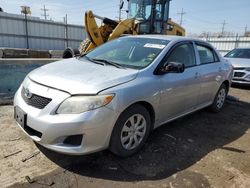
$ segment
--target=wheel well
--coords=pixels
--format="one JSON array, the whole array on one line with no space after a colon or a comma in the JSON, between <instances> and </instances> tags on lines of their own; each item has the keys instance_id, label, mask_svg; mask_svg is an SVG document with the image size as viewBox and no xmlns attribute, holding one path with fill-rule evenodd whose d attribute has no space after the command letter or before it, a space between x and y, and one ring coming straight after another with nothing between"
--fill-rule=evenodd
<instances>
[{"instance_id":1,"label":"wheel well","mask_svg":"<svg viewBox=\"0 0 250 188\"><path fill-rule=\"evenodd\" d=\"M228 92L229 90L230 85L228 80L225 80L223 83L223 85L224 83L227 89Z\"/></svg>"},{"instance_id":2,"label":"wheel well","mask_svg":"<svg viewBox=\"0 0 250 188\"><path fill-rule=\"evenodd\" d=\"M153 106L149 103L145 101L139 101L141 102L137 102L131 105L131 106L137 104L141 105L146 108L150 115L151 123L151 131L154 127L155 119L155 112Z\"/></svg>"}]
</instances>

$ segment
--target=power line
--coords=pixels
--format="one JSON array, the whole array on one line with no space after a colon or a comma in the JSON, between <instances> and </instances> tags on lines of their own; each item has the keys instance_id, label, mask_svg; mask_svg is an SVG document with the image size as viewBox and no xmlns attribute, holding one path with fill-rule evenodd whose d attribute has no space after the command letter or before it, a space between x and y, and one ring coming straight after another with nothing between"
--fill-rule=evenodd
<instances>
[{"instance_id":1,"label":"power line","mask_svg":"<svg viewBox=\"0 0 250 188\"><path fill-rule=\"evenodd\" d=\"M50 16L46 13L50 10L48 9L46 9L45 4L41 10L44 12L41 16L45 16L44 17L46 21L48 16Z\"/></svg>"},{"instance_id":2,"label":"power line","mask_svg":"<svg viewBox=\"0 0 250 188\"><path fill-rule=\"evenodd\" d=\"M182 11L180 13L176 13L181 16L180 20L180 24L182 27L183 21L183 16L187 13L185 12L184 11L182 7Z\"/></svg>"},{"instance_id":3,"label":"power line","mask_svg":"<svg viewBox=\"0 0 250 188\"><path fill-rule=\"evenodd\" d=\"M227 24L225 20L223 21L225 22L221 23L222 25L222 29L221 36L225 35L224 34L225 26Z\"/></svg>"},{"instance_id":4,"label":"power line","mask_svg":"<svg viewBox=\"0 0 250 188\"><path fill-rule=\"evenodd\" d=\"M214 22L207 19L203 19L203 18L197 16L193 16L193 15L189 13L188 16L185 17L189 17L193 20L199 21L200 22L204 24L205 23L211 25L219 25L222 23L218 22Z\"/></svg>"}]
</instances>

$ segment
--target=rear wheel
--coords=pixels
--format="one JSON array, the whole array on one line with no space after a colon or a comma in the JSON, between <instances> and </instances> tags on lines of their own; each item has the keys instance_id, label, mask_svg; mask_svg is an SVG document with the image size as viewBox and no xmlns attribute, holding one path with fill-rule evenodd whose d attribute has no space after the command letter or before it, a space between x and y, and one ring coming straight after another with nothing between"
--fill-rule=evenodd
<instances>
[{"instance_id":1,"label":"rear wheel","mask_svg":"<svg viewBox=\"0 0 250 188\"><path fill-rule=\"evenodd\" d=\"M141 148L144 144L149 134L150 128L150 116L147 110L147 109L140 105L133 105L123 112L118 119L113 130L110 143L110 150L115 154L122 157L126 157L132 155L140 150Z\"/></svg>"},{"instance_id":2,"label":"rear wheel","mask_svg":"<svg viewBox=\"0 0 250 188\"><path fill-rule=\"evenodd\" d=\"M221 110L223 107L225 103L228 91L227 86L226 88L225 84L222 84L218 91L216 95L213 103L210 107L210 110L213 112L217 112L221 111Z\"/></svg>"}]
</instances>

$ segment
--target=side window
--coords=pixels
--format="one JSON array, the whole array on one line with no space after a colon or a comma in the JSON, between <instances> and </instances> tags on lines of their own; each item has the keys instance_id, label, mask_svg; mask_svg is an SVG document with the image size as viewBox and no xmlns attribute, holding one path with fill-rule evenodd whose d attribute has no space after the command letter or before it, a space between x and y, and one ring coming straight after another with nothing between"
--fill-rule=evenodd
<instances>
[{"instance_id":1,"label":"side window","mask_svg":"<svg viewBox=\"0 0 250 188\"><path fill-rule=\"evenodd\" d=\"M195 65L196 64L194 52L193 47L193 45L188 43L187 44L183 44L176 47L171 53L167 60L167 63L171 62L175 62L184 64L186 68L187 67L190 67Z\"/></svg>"},{"instance_id":2,"label":"side window","mask_svg":"<svg viewBox=\"0 0 250 188\"><path fill-rule=\"evenodd\" d=\"M202 64L206 64L211 63L218 62L218 58L215 54L213 50L208 47L200 45L197 45L197 49L199 54L200 59L200 63Z\"/></svg>"}]
</instances>

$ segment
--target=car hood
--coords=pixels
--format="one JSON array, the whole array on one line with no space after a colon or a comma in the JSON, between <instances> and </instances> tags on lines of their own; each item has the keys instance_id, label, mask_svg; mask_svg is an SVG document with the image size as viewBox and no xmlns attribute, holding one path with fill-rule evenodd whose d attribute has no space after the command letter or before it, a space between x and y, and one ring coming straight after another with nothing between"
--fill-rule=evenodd
<instances>
[{"instance_id":1,"label":"car hood","mask_svg":"<svg viewBox=\"0 0 250 188\"><path fill-rule=\"evenodd\" d=\"M80 60L76 58L72 58L55 62L41 67L31 72L28 77L32 80L43 85L65 91L73 95L76 94L96 94L101 91L130 81L136 78L139 70L129 69L120 69L116 67L109 65L104 66L89 61L82 58Z\"/></svg>"},{"instance_id":2,"label":"car hood","mask_svg":"<svg viewBox=\"0 0 250 188\"><path fill-rule=\"evenodd\" d=\"M239 68L246 68L250 67L250 59L236 58L224 58L226 59L234 66L232 67Z\"/></svg>"}]
</instances>

